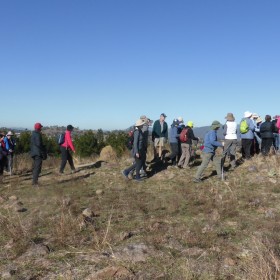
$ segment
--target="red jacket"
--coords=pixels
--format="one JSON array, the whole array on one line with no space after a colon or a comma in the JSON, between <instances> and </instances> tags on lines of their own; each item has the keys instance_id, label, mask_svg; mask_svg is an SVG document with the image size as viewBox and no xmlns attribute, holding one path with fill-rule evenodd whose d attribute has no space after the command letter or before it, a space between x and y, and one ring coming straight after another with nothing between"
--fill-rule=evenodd
<instances>
[{"instance_id":1,"label":"red jacket","mask_svg":"<svg viewBox=\"0 0 280 280\"><path fill-rule=\"evenodd\" d=\"M65 132L65 140L63 144L60 146L71 149L74 153L75 151L75 150L72 140L71 135L71 131L67 130Z\"/></svg>"}]
</instances>

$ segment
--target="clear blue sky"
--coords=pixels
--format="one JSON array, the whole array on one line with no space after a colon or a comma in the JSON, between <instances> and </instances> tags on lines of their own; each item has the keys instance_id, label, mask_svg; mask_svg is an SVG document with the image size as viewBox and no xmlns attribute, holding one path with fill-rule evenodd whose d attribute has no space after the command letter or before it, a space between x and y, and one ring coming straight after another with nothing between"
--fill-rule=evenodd
<instances>
[{"instance_id":1,"label":"clear blue sky","mask_svg":"<svg viewBox=\"0 0 280 280\"><path fill-rule=\"evenodd\" d=\"M128 127L144 113L155 121L163 111L168 116L166 120L169 126L174 118L182 116L185 121L192 120L196 126L208 125L215 119L223 122L227 112L233 112L239 122L245 110L259 113L263 118L265 114L280 114L280 0L244 0L114 0L1 0L0 5L0 73L1 114L0 126L32 128L35 122L40 122L44 125L71 125L88 129L123 129Z\"/></svg>"}]
</instances>

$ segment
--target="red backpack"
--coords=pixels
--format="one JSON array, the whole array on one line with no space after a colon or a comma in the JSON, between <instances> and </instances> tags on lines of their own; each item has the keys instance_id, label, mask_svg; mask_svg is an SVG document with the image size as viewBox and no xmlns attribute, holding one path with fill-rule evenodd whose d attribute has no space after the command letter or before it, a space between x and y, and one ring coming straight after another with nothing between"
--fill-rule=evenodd
<instances>
[{"instance_id":1,"label":"red backpack","mask_svg":"<svg viewBox=\"0 0 280 280\"><path fill-rule=\"evenodd\" d=\"M185 128L181 131L179 138L181 143L186 143L188 139L187 133L188 135L188 130L189 129Z\"/></svg>"}]
</instances>

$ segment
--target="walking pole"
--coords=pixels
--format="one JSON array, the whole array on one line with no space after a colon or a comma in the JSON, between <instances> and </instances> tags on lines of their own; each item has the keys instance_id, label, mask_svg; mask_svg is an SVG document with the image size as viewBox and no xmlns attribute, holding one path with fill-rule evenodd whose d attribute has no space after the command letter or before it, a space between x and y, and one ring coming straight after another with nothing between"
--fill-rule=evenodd
<instances>
[{"instance_id":1,"label":"walking pole","mask_svg":"<svg viewBox=\"0 0 280 280\"><path fill-rule=\"evenodd\" d=\"M221 180L224 181L224 157L222 157L221 162ZM222 141L222 143L223 147L222 147L224 151L224 141Z\"/></svg>"}]
</instances>

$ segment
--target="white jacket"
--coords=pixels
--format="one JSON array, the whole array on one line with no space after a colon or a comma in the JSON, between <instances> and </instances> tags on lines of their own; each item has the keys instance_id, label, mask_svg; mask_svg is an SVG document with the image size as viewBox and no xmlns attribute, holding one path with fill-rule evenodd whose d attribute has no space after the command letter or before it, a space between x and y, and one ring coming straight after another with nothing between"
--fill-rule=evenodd
<instances>
[{"instance_id":1,"label":"white jacket","mask_svg":"<svg viewBox=\"0 0 280 280\"><path fill-rule=\"evenodd\" d=\"M225 139L234 140L232 139L237 139L237 123L234 121L227 121L224 128L225 132L224 130L225 135Z\"/></svg>"}]
</instances>

